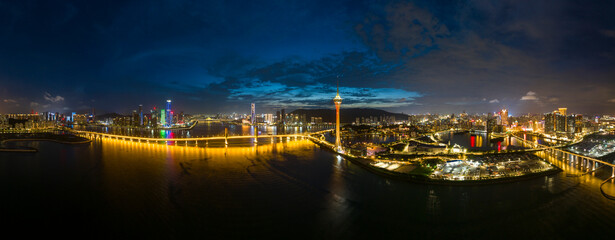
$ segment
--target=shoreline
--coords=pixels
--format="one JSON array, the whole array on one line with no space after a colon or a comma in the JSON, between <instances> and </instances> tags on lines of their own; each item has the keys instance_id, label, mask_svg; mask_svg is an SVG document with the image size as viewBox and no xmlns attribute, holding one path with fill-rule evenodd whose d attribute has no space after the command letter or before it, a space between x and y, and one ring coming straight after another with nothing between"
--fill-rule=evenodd
<instances>
[{"instance_id":1,"label":"shoreline","mask_svg":"<svg viewBox=\"0 0 615 240\"><path fill-rule=\"evenodd\" d=\"M368 164L366 159L351 157L347 155L338 153L324 144L312 140L312 142L324 149L336 154L339 154L353 163L371 172L382 176L414 183L438 185L459 186L473 186L495 184L508 183L537 178L539 177L553 175L563 171L559 168L554 166L555 168L550 170L539 172L526 174L521 176L506 177L500 178L476 180L463 180L457 181L434 179L425 176L408 174L399 173L383 170L379 168L376 168Z\"/></svg>"}]
</instances>

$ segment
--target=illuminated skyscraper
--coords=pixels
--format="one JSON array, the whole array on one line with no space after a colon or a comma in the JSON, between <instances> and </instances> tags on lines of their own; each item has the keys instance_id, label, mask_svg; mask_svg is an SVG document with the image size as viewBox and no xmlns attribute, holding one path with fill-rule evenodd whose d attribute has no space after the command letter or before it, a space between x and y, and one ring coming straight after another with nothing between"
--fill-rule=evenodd
<instances>
[{"instance_id":1,"label":"illuminated skyscraper","mask_svg":"<svg viewBox=\"0 0 615 240\"><path fill-rule=\"evenodd\" d=\"M281 118L280 111L276 111L276 113L277 123L281 123Z\"/></svg>"},{"instance_id":2,"label":"illuminated skyscraper","mask_svg":"<svg viewBox=\"0 0 615 240\"><path fill-rule=\"evenodd\" d=\"M580 114L576 114L574 117L575 121L575 125L574 130L575 133L579 133L583 132L583 116Z\"/></svg>"},{"instance_id":3,"label":"illuminated skyscraper","mask_svg":"<svg viewBox=\"0 0 615 240\"><path fill-rule=\"evenodd\" d=\"M568 123L567 108L558 108L559 113L563 116L559 123L558 124L558 125L562 125L561 129L557 131L562 131L567 132L569 131L568 127L569 127Z\"/></svg>"},{"instance_id":4,"label":"illuminated skyscraper","mask_svg":"<svg viewBox=\"0 0 615 240\"><path fill-rule=\"evenodd\" d=\"M263 116L264 122L268 124L272 124L273 122L273 114L263 114Z\"/></svg>"},{"instance_id":5,"label":"illuminated skyscraper","mask_svg":"<svg viewBox=\"0 0 615 240\"><path fill-rule=\"evenodd\" d=\"M139 105L138 112L139 110L140 125L141 126L143 126L143 114L142 105Z\"/></svg>"},{"instance_id":6,"label":"illuminated skyscraper","mask_svg":"<svg viewBox=\"0 0 615 240\"><path fill-rule=\"evenodd\" d=\"M502 109L500 112L501 124L505 126L508 126L509 122L508 124L508 113L507 109Z\"/></svg>"},{"instance_id":7,"label":"illuminated skyscraper","mask_svg":"<svg viewBox=\"0 0 615 240\"><path fill-rule=\"evenodd\" d=\"M576 130L575 117L574 115L570 116L564 115L568 112L566 108L559 108L559 109L550 113L545 114L545 133L574 133Z\"/></svg>"},{"instance_id":8,"label":"illuminated skyscraper","mask_svg":"<svg viewBox=\"0 0 615 240\"><path fill-rule=\"evenodd\" d=\"M499 117L498 115L494 113L495 114L489 114L487 117L485 127L485 131L489 134L497 131L497 118Z\"/></svg>"},{"instance_id":9,"label":"illuminated skyscraper","mask_svg":"<svg viewBox=\"0 0 615 240\"><path fill-rule=\"evenodd\" d=\"M162 127L163 125L163 128L166 124L166 117L165 115L166 111L162 109L160 109L160 123Z\"/></svg>"},{"instance_id":10,"label":"illuminated skyscraper","mask_svg":"<svg viewBox=\"0 0 615 240\"><path fill-rule=\"evenodd\" d=\"M130 125L133 126L137 126L139 121L139 116L137 112L137 110L133 110L132 116L130 120Z\"/></svg>"},{"instance_id":11,"label":"illuminated skyscraper","mask_svg":"<svg viewBox=\"0 0 615 240\"><path fill-rule=\"evenodd\" d=\"M166 123L168 126L172 125L173 121L173 114L171 110L171 100L167 100L166 107Z\"/></svg>"},{"instance_id":12,"label":"illuminated skyscraper","mask_svg":"<svg viewBox=\"0 0 615 240\"><path fill-rule=\"evenodd\" d=\"M339 94L339 85L337 89L337 94L333 100L334 103L336 108L336 136L335 145L336 151L341 151L340 131L340 117L339 112L342 99Z\"/></svg>"},{"instance_id":13,"label":"illuminated skyscraper","mask_svg":"<svg viewBox=\"0 0 615 240\"><path fill-rule=\"evenodd\" d=\"M158 123L158 117L159 119L158 110L157 112L156 107L153 108L155 109L150 110L150 117L149 126L153 128L156 128Z\"/></svg>"},{"instance_id":14,"label":"illuminated skyscraper","mask_svg":"<svg viewBox=\"0 0 615 240\"><path fill-rule=\"evenodd\" d=\"M547 133L553 133L556 131L557 127L557 116L560 115L559 112L555 111L553 112L545 113L544 116L544 121L545 123L544 128L544 132Z\"/></svg>"},{"instance_id":15,"label":"illuminated skyscraper","mask_svg":"<svg viewBox=\"0 0 615 240\"><path fill-rule=\"evenodd\" d=\"M254 103L253 103L251 103L251 123L254 125L256 122L255 105Z\"/></svg>"}]
</instances>

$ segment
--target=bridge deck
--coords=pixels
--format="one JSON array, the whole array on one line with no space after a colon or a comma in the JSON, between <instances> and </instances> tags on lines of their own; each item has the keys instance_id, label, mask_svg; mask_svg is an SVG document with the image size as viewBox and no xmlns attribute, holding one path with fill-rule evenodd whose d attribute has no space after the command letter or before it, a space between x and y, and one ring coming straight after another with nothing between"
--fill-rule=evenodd
<instances>
[{"instance_id":1,"label":"bridge deck","mask_svg":"<svg viewBox=\"0 0 615 240\"><path fill-rule=\"evenodd\" d=\"M553 147L540 144L533 142L528 141L517 136L511 135L514 137L524 143L534 147L534 148L539 147L540 147L540 149L556 151L563 153L583 159L587 159L587 160L599 163L610 166L615 168L615 164L614 164L597 159L578 154L571 152L565 151L561 149L558 149L557 146Z\"/></svg>"},{"instance_id":2,"label":"bridge deck","mask_svg":"<svg viewBox=\"0 0 615 240\"><path fill-rule=\"evenodd\" d=\"M271 135L252 135L230 136L203 137L189 138L161 138L139 137L134 136L120 135L104 133L88 131L76 130L69 130L77 134L91 135L98 136L115 139L131 140L148 141L152 142L175 141L203 141L214 140L237 139L265 138L273 138L296 137L301 137L314 138L310 135L325 133L332 130L326 130L317 132L302 134L293 134Z\"/></svg>"}]
</instances>

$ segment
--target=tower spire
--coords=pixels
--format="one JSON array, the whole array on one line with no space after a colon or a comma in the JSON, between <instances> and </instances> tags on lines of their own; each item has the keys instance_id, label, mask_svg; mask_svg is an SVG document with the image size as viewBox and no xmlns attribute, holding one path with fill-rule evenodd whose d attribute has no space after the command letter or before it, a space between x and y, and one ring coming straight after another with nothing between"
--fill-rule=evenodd
<instances>
[{"instance_id":1,"label":"tower spire","mask_svg":"<svg viewBox=\"0 0 615 240\"><path fill-rule=\"evenodd\" d=\"M339 76L341 75L337 75L336 80L336 87L337 91L336 98L340 98L341 99L339 96Z\"/></svg>"},{"instance_id":2,"label":"tower spire","mask_svg":"<svg viewBox=\"0 0 615 240\"><path fill-rule=\"evenodd\" d=\"M340 135L340 117L339 112L342 99L339 94L339 76L338 74L337 85L337 93L333 100L336 110L336 132L335 149L336 151L341 152L343 151L341 146Z\"/></svg>"},{"instance_id":3,"label":"tower spire","mask_svg":"<svg viewBox=\"0 0 615 240\"><path fill-rule=\"evenodd\" d=\"M339 75L338 75L336 83L337 91L337 95L339 95Z\"/></svg>"}]
</instances>

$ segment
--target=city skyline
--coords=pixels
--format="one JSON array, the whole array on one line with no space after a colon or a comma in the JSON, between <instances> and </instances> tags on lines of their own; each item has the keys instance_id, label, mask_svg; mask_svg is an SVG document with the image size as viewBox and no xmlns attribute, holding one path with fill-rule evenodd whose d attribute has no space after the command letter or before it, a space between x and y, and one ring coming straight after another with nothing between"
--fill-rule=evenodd
<instances>
[{"instance_id":1,"label":"city skyline","mask_svg":"<svg viewBox=\"0 0 615 240\"><path fill-rule=\"evenodd\" d=\"M135 0L117 1L34 0L16 1L0 0L0 167L0 187L5 193L0 202L6 236L83 238L264 239L400 239L415 235L427 239L491 239L503 236L518 239L602 238L615 234L615 44L615 1L420 0L256 1Z\"/></svg>"},{"instance_id":2,"label":"city skyline","mask_svg":"<svg viewBox=\"0 0 615 240\"><path fill-rule=\"evenodd\" d=\"M161 99L173 99L174 107L189 113L250 112L249 103L255 103L262 112L274 112L281 109L332 108L330 97L338 78L345 108L365 107L412 114L432 113L495 112L505 107L511 113L544 113L565 105L571 112L593 115L615 114L615 87L613 66L615 62L615 23L613 3L576 3L559 1L535 3L502 2L490 3L475 1L457 3L405 1L387 2L231 3L193 3L186 1L160 2L147 7L139 1L120 3L83 3L67 1L59 3L36 1L31 4L2 2L0 10L3 16L0 32L0 83L0 113L41 112L74 112L95 108L100 112L130 113L138 103L146 109L156 106Z\"/></svg>"}]
</instances>

